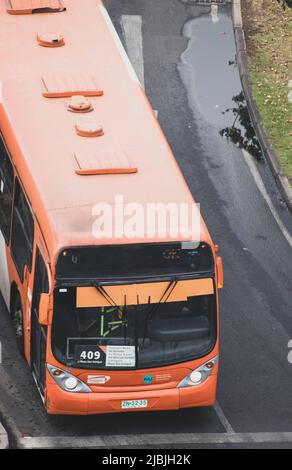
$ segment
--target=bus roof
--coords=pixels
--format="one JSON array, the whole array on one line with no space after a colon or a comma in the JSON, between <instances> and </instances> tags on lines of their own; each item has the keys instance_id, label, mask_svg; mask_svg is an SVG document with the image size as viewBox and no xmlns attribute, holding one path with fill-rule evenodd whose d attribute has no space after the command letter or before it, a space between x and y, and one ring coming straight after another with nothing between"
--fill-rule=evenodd
<instances>
[{"instance_id":1,"label":"bus roof","mask_svg":"<svg viewBox=\"0 0 292 470\"><path fill-rule=\"evenodd\" d=\"M113 205L116 194L123 195L125 203L132 202L143 204L150 202L170 203L192 203L193 199L145 95L121 45L101 0L63 0L66 11L55 13L13 15L8 13L6 2L2 1L0 7L0 20L1 32L0 53L2 92L2 101L0 105L0 125L9 149L37 218L40 222L51 250L56 251L67 246L90 245L102 243L93 236L92 227L95 217L92 212L93 206L101 201ZM81 94L96 94L90 99L94 109L89 114L77 114L67 111L68 96L74 92ZM100 167L103 163L106 168L131 167L133 174L82 175L76 170ZM51 32L64 36L65 47L41 47L36 37ZM102 127L104 134L99 137L85 137L76 134L76 122L82 130L95 123ZM20 3L15 0L8 3L16 8L21 4L30 11L31 6L36 7L42 3L55 4L59 1L44 2L24 0ZM211 242L207 229L202 221L201 230L201 241ZM117 240L104 240L103 243L117 243ZM48 98L50 94L54 96L66 95L66 97Z\"/></svg>"}]
</instances>

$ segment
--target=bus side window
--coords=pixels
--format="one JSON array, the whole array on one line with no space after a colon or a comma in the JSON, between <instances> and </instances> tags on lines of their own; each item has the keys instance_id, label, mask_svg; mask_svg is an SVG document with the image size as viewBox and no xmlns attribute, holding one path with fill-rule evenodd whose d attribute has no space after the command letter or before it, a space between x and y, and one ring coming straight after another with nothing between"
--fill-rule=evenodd
<instances>
[{"instance_id":1,"label":"bus side window","mask_svg":"<svg viewBox=\"0 0 292 470\"><path fill-rule=\"evenodd\" d=\"M13 167L9 156L1 136L0 137L0 228L6 242L6 244L9 244L10 229L11 223L12 206L13 198Z\"/></svg>"},{"instance_id":2,"label":"bus side window","mask_svg":"<svg viewBox=\"0 0 292 470\"><path fill-rule=\"evenodd\" d=\"M18 180L16 179L14 200L13 217L11 243L11 253L21 280L23 281L24 268L26 265L31 273L33 247L34 231L34 221L27 201Z\"/></svg>"},{"instance_id":3,"label":"bus side window","mask_svg":"<svg viewBox=\"0 0 292 470\"><path fill-rule=\"evenodd\" d=\"M38 312L39 303L40 299L40 295L43 293L49 293L49 283L47 271L45 263L38 247L37 248L34 279L33 298L32 304L36 311Z\"/></svg>"}]
</instances>

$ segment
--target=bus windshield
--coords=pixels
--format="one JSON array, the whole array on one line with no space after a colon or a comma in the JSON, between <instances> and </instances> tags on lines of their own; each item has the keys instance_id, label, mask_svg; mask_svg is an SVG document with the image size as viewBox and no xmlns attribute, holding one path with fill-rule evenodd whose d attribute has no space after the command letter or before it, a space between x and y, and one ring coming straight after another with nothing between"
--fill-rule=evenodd
<instances>
[{"instance_id":1,"label":"bus windshield","mask_svg":"<svg viewBox=\"0 0 292 470\"><path fill-rule=\"evenodd\" d=\"M112 305L96 306L78 306L78 288L73 287L55 289L52 347L53 353L58 361L68 366L86 369L141 369L173 364L189 361L202 357L210 352L216 344L216 302L214 294L188 296L183 300L167 301L156 300L153 304L149 296L149 302L140 303L138 295L136 305L127 305L126 298L122 305L117 305L113 297L109 301ZM176 287L174 283L170 282L168 288L174 292Z\"/></svg>"}]
</instances>

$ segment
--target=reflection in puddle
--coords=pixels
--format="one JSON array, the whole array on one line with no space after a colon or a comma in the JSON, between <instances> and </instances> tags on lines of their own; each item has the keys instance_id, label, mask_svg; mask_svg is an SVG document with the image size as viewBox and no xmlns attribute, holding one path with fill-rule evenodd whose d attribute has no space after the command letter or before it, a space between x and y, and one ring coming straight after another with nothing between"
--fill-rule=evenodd
<instances>
[{"instance_id":1,"label":"reflection in puddle","mask_svg":"<svg viewBox=\"0 0 292 470\"><path fill-rule=\"evenodd\" d=\"M211 126L223 137L225 137L239 147L244 148L257 158L261 158L261 151L252 126L242 91L242 87L235 58L236 54L232 20L230 7L213 5L206 14L206 7L198 7L197 16L186 23L182 34L188 39L188 46L182 55L179 70L184 84L187 90L189 105L196 121L199 119Z\"/></svg>"},{"instance_id":2,"label":"reflection in puddle","mask_svg":"<svg viewBox=\"0 0 292 470\"><path fill-rule=\"evenodd\" d=\"M226 111L222 114L229 113L233 113L234 119L233 125L220 130L220 135L225 137L236 145L240 148L247 150L250 154L259 160L263 159L262 158L262 152L251 121L250 117L244 96L243 91L237 95L232 98L232 99L236 105L236 107L226 109Z\"/></svg>"}]
</instances>

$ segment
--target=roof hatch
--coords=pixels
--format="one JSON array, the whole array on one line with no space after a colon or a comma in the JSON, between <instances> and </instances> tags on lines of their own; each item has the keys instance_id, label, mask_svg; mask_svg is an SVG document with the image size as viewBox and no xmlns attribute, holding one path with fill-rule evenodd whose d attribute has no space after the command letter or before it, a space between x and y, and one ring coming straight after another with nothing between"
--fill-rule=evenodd
<instances>
[{"instance_id":1,"label":"roof hatch","mask_svg":"<svg viewBox=\"0 0 292 470\"><path fill-rule=\"evenodd\" d=\"M43 87L44 85L43 95L44 97L51 98L72 97L73 95L94 96L99 96L103 95L103 90L99 87L96 79L93 75L85 74L79 74L69 75L61 74L49 75L42 77Z\"/></svg>"},{"instance_id":2,"label":"roof hatch","mask_svg":"<svg viewBox=\"0 0 292 470\"><path fill-rule=\"evenodd\" d=\"M68 102L67 109L72 112L79 113L87 113L92 111L93 107L89 99L81 95L73 95Z\"/></svg>"},{"instance_id":3,"label":"roof hatch","mask_svg":"<svg viewBox=\"0 0 292 470\"><path fill-rule=\"evenodd\" d=\"M7 4L7 13L15 15L21 15L39 13L48 13L61 12L66 10L61 0L6 0Z\"/></svg>"},{"instance_id":4,"label":"roof hatch","mask_svg":"<svg viewBox=\"0 0 292 470\"><path fill-rule=\"evenodd\" d=\"M79 136L84 137L99 137L105 134L101 125L92 120L87 120L85 121L81 120L83 121L78 121L75 126L76 131Z\"/></svg>"},{"instance_id":5,"label":"roof hatch","mask_svg":"<svg viewBox=\"0 0 292 470\"><path fill-rule=\"evenodd\" d=\"M130 174L138 172L138 168L133 165L130 161L128 157L124 152L120 151L114 151L110 152L103 150L94 153L88 154L74 154L74 158L76 163L76 168L75 170L76 174L84 176L89 175L123 174Z\"/></svg>"},{"instance_id":6,"label":"roof hatch","mask_svg":"<svg viewBox=\"0 0 292 470\"><path fill-rule=\"evenodd\" d=\"M46 33L44 34L38 34L37 36L37 40L40 46L53 48L56 47L61 47L65 45L65 41L62 35L61 35L54 33Z\"/></svg>"}]
</instances>

